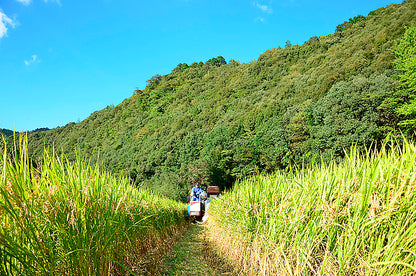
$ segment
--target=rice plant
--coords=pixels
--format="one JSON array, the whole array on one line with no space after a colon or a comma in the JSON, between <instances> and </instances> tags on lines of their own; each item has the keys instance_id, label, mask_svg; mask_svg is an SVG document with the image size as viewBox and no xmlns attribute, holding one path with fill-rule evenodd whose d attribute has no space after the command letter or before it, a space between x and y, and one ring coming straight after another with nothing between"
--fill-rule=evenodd
<instances>
[{"instance_id":1,"label":"rice plant","mask_svg":"<svg viewBox=\"0 0 416 276\"><path fill-rule=\"evenodd\" d=\"M145 257L156 247L163 246L164 239L175 232L176 228L184 222L184 205L171 200L159 197L146 190L136 188L130 185L128 179L116 178L78 156L75 162L69 162L64 156L58 157L53 153L46 152L38 167L34 169L33 162L28 158L26 144L21 138L12 159L4 149L0 172L0 275L120 275L132 273L142 274L146 268Z\"/></svg>"},{"instance_id":2,"label":"rice plant","mask_svg":"<svg viewBox=\"0 0 416 276\"><path fill-rule=\"evenodd\" d=\"M307 168L265 175L261 174L238 183L230 193L224 195L223 199L212 204L209 211L210 217L207 228L209 237L223 255L227 257L246 273L252 275L412 275L416 273L416 149L414 144L404 141L401 146L396 143L385 145L378 151L369 151L363 154L353 147L345 159L339 164L334 162L326 165L314 164Z\"/></svg>"}]
</instances>

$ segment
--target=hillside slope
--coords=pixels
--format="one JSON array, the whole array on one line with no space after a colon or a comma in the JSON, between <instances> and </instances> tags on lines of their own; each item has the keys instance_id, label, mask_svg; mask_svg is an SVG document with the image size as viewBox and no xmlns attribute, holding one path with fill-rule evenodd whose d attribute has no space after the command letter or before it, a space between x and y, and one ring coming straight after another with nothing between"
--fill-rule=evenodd
<instances>
[{"instance_id":1,"label":"hillside slope","mask_svg":"<svg viewBox=\"0 0 416 276\"><path fill-rule=\"evenodd\" d=\"M129 175L137 184L149 186L176 199L184 199L192 182L197 180L207 185L231 186L235 180L258 170L268 172L285 167L292 162L298 163L325 156L342 156L344 148L355 142L361 148L385 137L388 132L397 129L397 116L390 108L379 108L389 91L396 87L393 48L405 31L405 27L416 24L416 1L410 0L400 4L395 4L373 11L367 16L358 16L337 26L335 34L319 37L312 37L301 46L297 45L284 48L274 48L261 54L257 61L241 64L233 60L226 62L222 57L214 58L204 63L180 64L168 75L152 77L144 90L137 90L134 95L115 107L111 107L95 112L86 120L47 131L28 134L32 156L40 156L44 146L53 146L70 156L74 154L74 148L79 148L81 153L101 162L110 170Z\"/></svg>"},{"instance_id":2,"label":"hillside slope","mask_svg":"<svg viewBox=\"0 0 416 276\"><path fill-rule=\"evenodd\" d=\"M4 129L0 128L0 134L6 136L6 137L9 136L13 135L13 131L8 129Z\"/></svg>"}]
</instances>

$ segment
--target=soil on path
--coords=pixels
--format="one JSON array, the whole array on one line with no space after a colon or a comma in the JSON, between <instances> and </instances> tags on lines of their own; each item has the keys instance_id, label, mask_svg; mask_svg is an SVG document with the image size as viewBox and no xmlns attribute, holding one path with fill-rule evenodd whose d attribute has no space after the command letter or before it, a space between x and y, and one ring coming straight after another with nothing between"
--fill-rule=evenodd
<instances>
[{"instance_id":1,"label":"soil on path","mask_svg":"<svg viewBox=\"0 0 416 276\"><path fill-rule=\"evenodd\" d=\"M213 253L209 247L204 236L203 224L194 224L189 229L189 230L172 250L170 254L165 257L164 267L159 275L236 275L224 261Z\"/></svg>"}]
</instances>

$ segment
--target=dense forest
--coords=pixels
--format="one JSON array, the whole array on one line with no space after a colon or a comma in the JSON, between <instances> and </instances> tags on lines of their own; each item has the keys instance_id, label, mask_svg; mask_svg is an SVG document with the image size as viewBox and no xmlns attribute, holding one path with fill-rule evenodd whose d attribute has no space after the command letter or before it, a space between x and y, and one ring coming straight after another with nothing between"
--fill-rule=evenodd
<instances>
[{"instance_id":1,"label":"dense forest","mask_svg":"<svg viewBox=\"0 0 416 276\"><path fill-rule=\"evenodd\" d=\"M8 136L9 136L13 135L13 131L12 130L4 129L0 129L0 134L1 134L7 137Z\"/></svg>"},{"instance_id":2,"label":"dense forest","mask_svg":"<svg viewBox=\"0 0 416 276\"><path fill-rule=\"evenodd\" d=\"M380 143L389 133L412 136L416 127L415 74L416 39L414 26L416 22L416 1L409 0L372 11L367 16L359 15L334 27L335 33L319 37L312 37L302 45L292 45L289 41L284 48L278 47L266 51L251 63L240 63L234 60L226 61L221 55L205 62L183 63L177 65L170 74L153 76L143 90L136 90L132 96L121 103L93 113L85 120L54 129L28 133L30 155L36 159L42 155L44 147L55 147L56 151L65 153L69 159L75 159L76 151L102 164L113 173L127 175L137 186L149 186L154 190L175 199L184 200L193 181L200 181L204 185L217 185L229 188L235 181L256 172L271 172L291 165L332 158L342 158L344 150L355 144L359 150Z\"/></svg>"},{"instance_id":3,"label":"dense forest","mask_svg":"<svg viewBox=\"0 0 416 276\"><path fill-rule=\"evenodd\" d=\"M13 136L13 134L18 134L20 133L12 130L6 129L4 129L0 128L0 134L6 137ZM37 128L37 129L25 132L27 133L34 132L38 132L45 131L49 130L49 128Z\"/></svg>"}]
</instances>

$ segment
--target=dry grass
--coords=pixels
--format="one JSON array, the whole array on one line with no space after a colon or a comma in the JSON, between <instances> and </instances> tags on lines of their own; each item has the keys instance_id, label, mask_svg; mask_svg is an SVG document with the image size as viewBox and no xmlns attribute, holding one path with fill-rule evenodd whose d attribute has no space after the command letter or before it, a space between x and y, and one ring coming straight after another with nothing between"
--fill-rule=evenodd
<instances>
[{"instance_id":1,"label":"dry grass","mask_svg":"<svg viewBox=\"0 0 416 276\"><path fill-rule=\"evenodd\" d=\"M100 171L99 166L91 167L87 160L78 157L75 163L46 152L40 165L36 170L26 155L26 143L21 142L12 161L4 151L0 172L0 275L129 275L133 273L141 274L153 264L149 260L149 254L155 260L165 252L159 249L166 247L166 241L178 231L178 226L184 224L185 205L155 195L146 190L131 186L128 179L116 178L105 172Z\"/></svg>"},{"instance_id":2,"label":"dry grass","mask_svg":"<svg viewBox=\"0 0 416 276\"><path fill-rule=\"evenodd\" d=\"M416 150L414 145L405 141L401 147L396 144L386 145L378 152L372 152L362 155L353 148L342 164L317 165L287 173L276 172L272 175L259 175L237 184L232 192L225 195L223 199L211 205L208 226L208 236L213 244L244 273L250 275L416 275L416 254L415 250L416 238Z\"/></svg>"}]
</instances>

